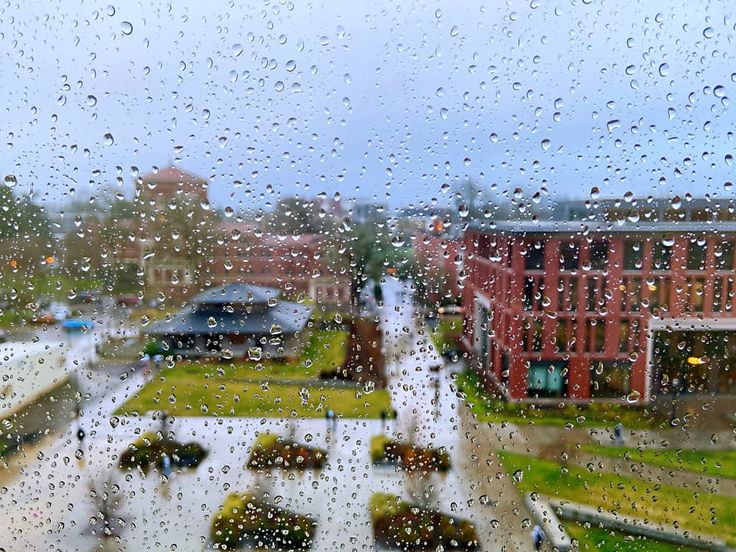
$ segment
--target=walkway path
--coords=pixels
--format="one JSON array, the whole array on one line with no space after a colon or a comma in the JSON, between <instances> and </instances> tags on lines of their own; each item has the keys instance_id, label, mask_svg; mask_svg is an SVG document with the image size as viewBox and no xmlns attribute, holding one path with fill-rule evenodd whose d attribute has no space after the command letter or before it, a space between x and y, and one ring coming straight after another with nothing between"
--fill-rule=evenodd
<instances>
[{"instance_id":1,"label":"walkway path","mask_svg":"<svg viewBox=\"0 0 736 552\"><path fill-rule=\"evenodd\" d=\"M48 550L89 551L100 543L91 533L89 521L98 508L90 496L90 487L100 489L106 480L119 484L123 499L119 514L124 523L121 547L129 551L207 549L211 517L229 493L260 487L283 507L314 515L318 522L313 551L375 549L367 504L373 491L387 491L408 498L424 487L413 476L370 465L369 439L382 431L380 420L340 420L335 432L327 430L325 419L299 419L192 417L169 420L178 441L199 441L210 453L196 471L176 473L165 491L157 475L121 474L116 467L118 454L144 431L160 429L159 422L150 416L141 419L112 416L115 409L143 385L143 374L116 369L109 373L92 370L81 379L90 398L81 418L87 434L82 468L74 457L77 447L76 424L42 445L10 479L0 501L6 523L0 528L0 541L7 550ZM516 436L492 435L475 427L457 398L448 372L432 373L428 368L438 361L414 323L407 285L390 279L385 286L382 319L388 362L389 381L387 385L399 417L390 430L419 443L447 447L454 467L448 474L431 476L431 501L446 513L469 518L477 525L483 551L500 550L519 552L530 550L528 519L520 497L492 454L499 443L515 441ZM257 433L265 430L289 436L328 449L328 465L320 472L259 474L244 468Z\"/></svg>"}]
</instances>

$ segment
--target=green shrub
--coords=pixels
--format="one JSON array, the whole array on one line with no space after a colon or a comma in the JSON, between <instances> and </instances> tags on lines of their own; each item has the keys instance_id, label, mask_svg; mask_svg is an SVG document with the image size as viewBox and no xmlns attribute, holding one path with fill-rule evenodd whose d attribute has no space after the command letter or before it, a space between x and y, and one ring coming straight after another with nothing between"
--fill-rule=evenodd
<instances>
[{"instance_id":1,"label":"green shrub","mask_svg":"<svg viewBox=\"0 0 736 552\"><path fill-rule=\"evenodd\" d=\"M371 495L369 506L370 510L371 520L375 522L378 519L388 516L393 516L399 513L399 511L407 504L401 501L398 496L382 492L378 492Z\"/></svg>"},{"instance_id":2,"label":"green shrub","mask_svg":"<svg viewBox=\"0 0 736 552\"><path fill-rule=\"evenodd\" d=\"M309 446L268 433L264 433L258 436L255 443L247 466L252 469L278 467L290 469L320 469L326 460L328 454L325 450Z\"/></svg>"},{"instance_id":3,"label":"green shrub","mask_svg":"<svg viewBox=\"0 0 736 552\"><path fill-rule=\"evenodd\" d=\"M280 549L305 549L311 547L316 524L312 517L300 515L264 502L251 493L233 493L226 498L223 505L214 516L211 529L211 539L219 548L232 549L258 543Z\"/></svg>"},{"instance_id":4,"label":"green shrub","mask_svg":"<svg viewBox=\"0 0 736 552\"><path fill-rule=\"evenodd\" d=\"M396 548L402 550L418 550L437 549L441 547L445 550L477 550L478 542L476 530L470 521L449 516L438 511L426 509L400 500L397 496L386 493L375 493L370 499L370 511L374 534L377 544L386 548Z\"/></svg>"},{"instance_id":5,"label":"green shrub","mask_svg":"<svg viewBox=\"0 0 736 552\"><path fill-rule=\"evenodd\" d=\"M196 467L207 455L207 451L197 443L193 442L183 445L173 440L163 439L159 433L147 432L131 444L120 456L118 464L119 469L129 471L138 468L145 474L154 463L161 469L164 455L168 456L177 467Z\"/></svg>"},{"instance_id":6,"label":"green shrub","mask_svg":"<svg viewBox=\"0 0 736 552\"><path fill-rule=\"evenodd\" d=\"M376 435L371 437L370 446L370 454L372 463L376 464L381 462L385 456L385 448L387 444L391 442L388 436L382 434L380 435Z\"/></svg>"}]
</instances>

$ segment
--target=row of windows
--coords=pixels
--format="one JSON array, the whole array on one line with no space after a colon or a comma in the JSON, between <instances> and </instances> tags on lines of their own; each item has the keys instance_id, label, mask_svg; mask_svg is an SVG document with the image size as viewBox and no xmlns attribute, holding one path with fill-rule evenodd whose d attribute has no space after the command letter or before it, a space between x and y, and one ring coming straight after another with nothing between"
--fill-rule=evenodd
<instances>
[{"instance_id":1,"label":"row of windows","mask_svg":"<svg viewBox=\"0 0 736 552\"><path fill-rule=\"evenodd\" d=\"M609 240L599 240L588 244L588 260L581 265L581 244L577 241L562 242L560 246L559 267L560 271L576 271L582 268L589 271L602 271L608 269L611 246ZM734 242L730 241L709 244L703 238L694 238L687 244L686 270L697 271L706 269L709 252L712 248L714 268L718 270L731 270L734 266ZM672 267L674 241L658 240L651 243L651 270L660 271L670 271ZM644 264L645 248L646 243L641 240L625 240L623 246L623 269L631 271L642 270ZM545 241L535 241L524 245L521 253L524 258L524 270L545 270ZM486 240L479 242L478 253L482 257L500 261L486 236ZM509 246L509 251L506 256L506 265L510 266L511 251ZM480 248L480 243L485 244L484 248Z\"/></svg>"},{"instance_id":2,"label":"row of windows","mask_svg":"<svg viewBox=\"0 0 736 552\"><path fill-rule=\"evenodd\" d=\"M622 279L620 286L622 291L619 306L620 312L640 312L643 307L647 307L653 313L670 310L671 278L663 276L646 279L634 276L627 276ZM545 294L545 279L541 276L528 276L524 279L523 300L523 309L535 313L551 306L557 311L574 312L578 310L578 277L564 276L556 281L557 302L556 309L550 299L552 293ZM606 279L602 277L590 277L585 280L584 311L606 313L614 292L606 287ZM684 298L683 311L698 313L705 311L706 278L693 276L685 279L685 288L681 293ZM733 276L717 276L713 281L713 298L711 308L713 312L731 311L732 301L736 291Z\"/></svg>"},{"instance_id":3,"label":"row of windows","mask_svg":"<svg viewBox=\"0 0 736 552\"><path fill-rule=\"evenodd\" d=\"M574 318L556 320L554 334L550 339L556 353L573 353L578 352L578 324ZM605 319L590 319L585 321L585 329L583 347L583 352L592 353L601 353L605 352L606 323ZM619 327L617 349L619 353L630 353L638 350L640 335L640 321L636 318L624 318L619 321ZM524 333L523 350L527 352L542 352L544 346L543 341L543 320L538 318L530 318L524 322Z\"/></svg>"}]
</instances>

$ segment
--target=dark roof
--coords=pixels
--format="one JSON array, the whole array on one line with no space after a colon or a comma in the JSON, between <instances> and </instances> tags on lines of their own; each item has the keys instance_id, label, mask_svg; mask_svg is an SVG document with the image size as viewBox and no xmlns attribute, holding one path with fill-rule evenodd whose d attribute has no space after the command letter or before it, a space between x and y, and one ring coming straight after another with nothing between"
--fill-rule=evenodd
<instances>
[{"instance_id":1,"label":"dark roof","mask_svg":"<svg viewBox=\"0 0 736 552\"><path fill-rule=\"evenodd\" d=\"M240 333L250 335L271 334L272 328L279 327L284 334L293 334L303 330L312 313L312 308L292 302L279 300L275 306L262 310L255 310L251 312L232 312L193 311L185 309L173 316L171 321L164 321L153 324L147 333L151 335L176 334L193 334L214 335ZM214 318L216 325L212 328L210 318Z\"/></svg>"},{"instance_id":2,"label":"dark roof","mask_svg":"<svg viewBox=\"0 0 736 552\"><path fill-rule=\"evenodd\" d=\"M240 304L249 305L266 304L269 299L278 297L279 290L273 288L241 283L235 283L233 284L228 284L208 289L198 294L192 299L192 303L196 305L203 304L218 304L222 305L227 304Z\"/></svg>"},{"instance_id":3,"label":"dark roof","mask_svg":"<svg viewBox=\"0 0 736 552\"><path fill-rule=\"evenodd\" d=\"M665 233L716 233L720 232L731 233L736 233L736 222L609 222L544 220L542 221L501 221L494 223L475 223L470 226L471 229L482 232L491 233L526 234L573 234L590 233L605 234L624 233L628 234Z\"/></svg>"}]
</instances>

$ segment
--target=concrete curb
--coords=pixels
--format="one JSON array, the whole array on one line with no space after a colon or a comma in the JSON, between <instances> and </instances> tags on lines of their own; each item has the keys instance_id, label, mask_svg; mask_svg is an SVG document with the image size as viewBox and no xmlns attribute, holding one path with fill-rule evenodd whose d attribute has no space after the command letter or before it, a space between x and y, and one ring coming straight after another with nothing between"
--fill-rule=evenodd
<instances>
[{"instance_id":1,"label":"concrete curb","mask_svg":"<svg viewBox=\"0 0 736 552\"><path fill-rule=\"evenodd\" d=\"M721 539L684 530L677 529L643 519L626 516L604 511L585 505L552 498L548 498L549 503L560 518L573 521L592 523L610 529L671 543L719 552L734 552L736 549L730 547Z\"/></svg>"},{"instance_id":2,"label":"concrete curb","mask_svg":"<svg viewBox=\"0 0 736 552\"><path fill-rule=\"evenodd\" d=\"M541 526L545 533L548 541L556 552L567 552L571 550L571 541L559 519L555 513L554 509L546 498L538 495L534 498L529 492L524 495L524 502L531 515L537 523Z\"/></svg>"}]
</instances>

